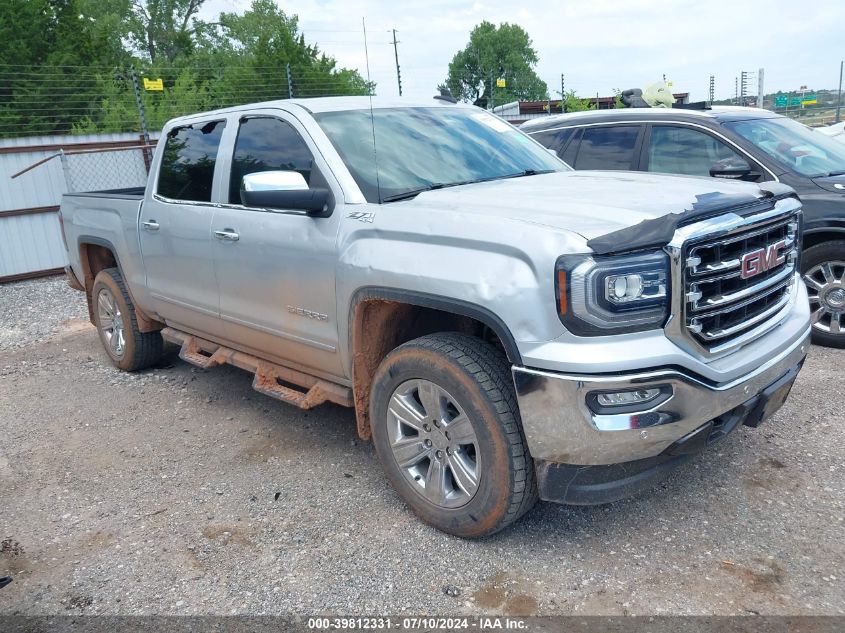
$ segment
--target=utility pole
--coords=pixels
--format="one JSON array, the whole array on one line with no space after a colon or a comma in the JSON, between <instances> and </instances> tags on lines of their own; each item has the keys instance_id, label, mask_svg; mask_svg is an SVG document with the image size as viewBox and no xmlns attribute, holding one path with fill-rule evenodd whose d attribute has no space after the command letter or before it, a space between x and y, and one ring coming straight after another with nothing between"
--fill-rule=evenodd
<instances>
[{"instance_id":1,"label":"utility pole","mask_svg":"<svg viewBox=\"0 0 845 633\"><path fill-rule=\"evenodd\" d=\"M758 71L758 91L757 108L764 108L764 68L760 68Z\"/></svg>"},{"instance_id":2,"label":"utility pole","mask_svg":"<svg viewBox=\"0 0 845 633\"><path fill-rule=\"evenodd\" d=\"M709 101L711 105L714 100L715 84L715 76L710 74L709 85Z\"/></svg>"},{"instance_id":3,"label":"utility pole","mask_svg":"<svg viewBox=\"0 0 845 633\"><path fill-rule=\"evenodd\" d=\"M560 82L561 90L561 113L565 113L565 80L564 75L565 74L561 73L561 84Z\"/></svg>"},{"instance_id":4,"label":"utility pole","mask_svg":"<svg viewBox=\"0 0 845 633\"><path fill-rule=\"evenodd\" d=\"M845 64L845 60L840 62L840 73L838 94L837 103L835 122L840 122L840 117L842 101L842 94L843 72L843 65Z\"/></svg>"},{"instance_id":5,"label":"utility pole","mask_svg":"<svg viewBox=\"0 0 845 633\"><path fill-rule=\"evenodd\" d=\"M393 37L393 43L395 58L396 70L399 96L402 97L402 88L400 68L398 60L398 52L396 36L396 29L392 29Z\"/></svg>"},{"instance_id":6,"label":"utility pole","mask_svg":"<svg viewBox=\"0 0 845 633\"><path fill-rule=\"evenodd\" d=\"M740 80L740 101L738 105L745 106L747 102L746 98L748 93L748 71L741 71Z\"/></svg>"},{"instance_id":7,"label":"utility pole","mask_svg":"<svg viewBox=\"0 0 845 633\"><path fill-rule=\"evenodd\" d=\"M734 101L735 105L739 105L739 81L738 77L735 77L735 99Z\"/></svg>"}]
</instances>

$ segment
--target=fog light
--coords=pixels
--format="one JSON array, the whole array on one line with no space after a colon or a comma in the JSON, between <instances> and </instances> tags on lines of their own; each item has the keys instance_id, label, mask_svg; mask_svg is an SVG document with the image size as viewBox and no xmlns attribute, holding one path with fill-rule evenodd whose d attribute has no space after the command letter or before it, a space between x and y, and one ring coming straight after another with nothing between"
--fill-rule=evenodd
<instances>
[{"instance_id":1,"label":"fog light","mask_svg":"<svg viewBox=\"0 0 845 633\"><path fill-rule=\"evenodd\" d=\"M645 403L655 399L661 392L661 388L648 388L635 390L597 394L597 401L600 406L605 407L617 407Z\"/></svg>"}]
</instances>

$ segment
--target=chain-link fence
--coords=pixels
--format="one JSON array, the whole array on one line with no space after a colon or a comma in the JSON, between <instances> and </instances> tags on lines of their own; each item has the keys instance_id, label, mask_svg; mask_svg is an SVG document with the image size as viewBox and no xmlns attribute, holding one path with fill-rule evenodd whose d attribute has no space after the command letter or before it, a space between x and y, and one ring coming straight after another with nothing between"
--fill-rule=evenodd
<instances>
[{"instance_id":1,"label":"chain-link fence","mask_svg":"<svg viewBox=\"0 0 845 633\"><path fill-rule=\"evenodd\" d=\"M62 152L60 156L68 192L96 191L142 187L146 185L153 145L143 146L128 148Z\"/></svg>"},{"instance_id":2,"label":"chain-link fence","mask_svg":"<svg viewBox=\"0 0 845 633\"><path fill-rule=\"evenodd\" d=\"M74 150L61 150L45 157L10 176L13 180L52 161L58 161L61 165L61 169L65 184L64 190L68 192L82 192L137 188L144 188L147 181L154 145L139 144L135 146L127 147Z\"/></svg>"}]
</instances>

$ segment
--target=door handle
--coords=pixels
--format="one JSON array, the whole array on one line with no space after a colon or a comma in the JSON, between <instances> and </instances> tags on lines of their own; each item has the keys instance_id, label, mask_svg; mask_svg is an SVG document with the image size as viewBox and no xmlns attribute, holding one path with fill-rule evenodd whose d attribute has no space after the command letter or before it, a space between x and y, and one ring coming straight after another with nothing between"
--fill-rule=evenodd
<instances>
[{"instance_id":1,"label":"door handle","mask_svg":"<svg viewBox=\"0 0 845 633\"><path fill-rule=\"evenodd\" d=\"M149 220L142 223L145 230L150 231L159 231L160 225L154 220Z\"/></svg>"},{"instance_id":2,"label":"door handle","mask_svg":"<svg viewBox=\"0 0 845 633\"><path fill-rule=\"evenodd\" d=\"M227 228L222 230L215 230L214 234L217 239L228 241L239 241L239 234L235 230L230 228Z\"/></svg>"}]
</instances>

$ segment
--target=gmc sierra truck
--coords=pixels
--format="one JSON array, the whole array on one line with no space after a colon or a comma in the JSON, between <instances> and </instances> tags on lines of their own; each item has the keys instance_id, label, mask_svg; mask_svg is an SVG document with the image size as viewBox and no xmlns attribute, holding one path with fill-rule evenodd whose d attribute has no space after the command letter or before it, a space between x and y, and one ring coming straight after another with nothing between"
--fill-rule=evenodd
<instances>
[{"instance_id":1,"label":"gmc sierra truck","mask_svg":"<svg viewBox=\"0 0 845 633\"><path fill-rule=\"evenodd\" d=\"M69 256L69 283L87 295L90 317L112 362L123 371L141 370L160 361L165 341L181 345L180 358L203 368L229 363L253 373L255 390L304 409L328 401L353 408L360 438L371 438L388 481L420 518L439 529L465 537L488 535L512 523L540 499L573 504L607 503L652 485L680 463L743 425L756 426L781 407L806 356L810 326L807 292L798 275L802 209L792 190L778 183L755 184L637 173L573 171L530 137L483 110L441 98L419 103L351 97L269 102L189 116L169 121L156 148L146 189L66 194L60 209Z\"/></svg>"}]
</instances>

